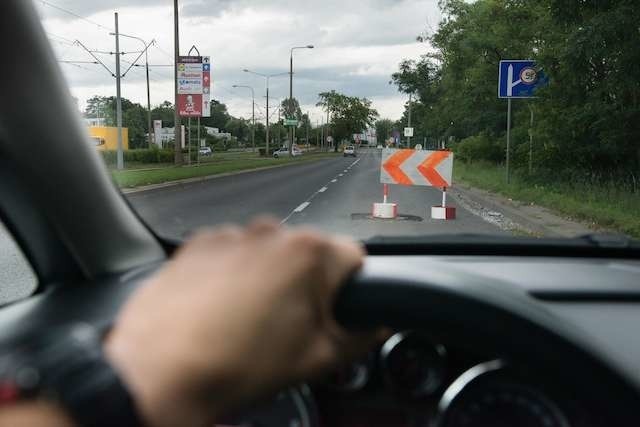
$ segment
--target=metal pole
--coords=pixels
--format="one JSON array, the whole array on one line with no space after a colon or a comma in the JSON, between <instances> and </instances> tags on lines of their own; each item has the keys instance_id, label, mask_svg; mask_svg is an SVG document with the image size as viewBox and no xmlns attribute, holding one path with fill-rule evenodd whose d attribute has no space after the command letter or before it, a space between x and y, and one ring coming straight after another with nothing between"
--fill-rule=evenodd
<instances>
[{"instance_id":1,"label":"metal pole","mask_svg":"<svg viewBox=\"0 0 640 427\"><path fill-rule=\"evenodd\" d=\"M410 92L409 96L409 100L408 119L408 127L411 128L411 119L412 99L412 95ZM411 148L411 136L408 136L407 139L407 148Z\"/></svg>"},{"instance_id":2,"label":"metal pole","mask_svg":"<svg viewBox=\"0 0 640 427\"><path fill-rule=\"evenodd\" d=\"M255 144L255 99L254 92L253 88L251 88L252 96L252 142L253 152L255 153L256 149Z\"/></svg>"},{"instance_id":3,"label":"metal pole","mask_svg":"<svg viewBox=\"0 0 640 427\"><path fill-rule=\"evenodd\" d=\"M178 4L178 0L174 0L174 163L178 165L182 164L183 160L181 148L181 122L178 105L178 85L177 78L179 54L179 27Z\"/></svg>"},{"instance_id":4,"label":"metal pole","mask_svg":"<svg viewBox=\"0 0 640 427\"><path fill-rule=\"evenodd\" d=\"M269 80L267 76L266 82L267 80L266 89L266 157L270 157L269 146L269 88L268 83L269 85Z\"/></svg>"},{"instance_id":5,"label":"metal pole","mask_svg":"<svg viewBox=\"0 0 640 427\"><path fill-rule=\"evenodd\" d=\"M147 105L148 131L149 149L153 143L152 134L152 122L151 118L150 97L149 71L148 56L148 52L145 48L145 61L146 75L147 101Z\"/></svg>"},{"instance_id":6,"label":"metal pole","mask_svg":"<svg viewBox=\"0 0 640 427\"><path fill-rule=\"evenodd\" d=\"M198 117L197 124L197 148L196 146L197 152L197 164L199 167L200 161L200 148L201 144L200 135L200 117Z\"/></svg>"},{"instance_id":7,"label":"metal pole","mask_svg":"<svg viewBox=\"0 0 640 427\"><path fill-rule=\"evenodd\" d=\"M278 110L278 117L277 138L278 148L280 147L281 141L281 136L280 131L281 133L281 127L280 123L281 119L281 105L279 105Z\"/></svg>"},{"instance_id":8,"label":"metal pole","mask_svg":"<svg viewBox=\"0 0 640 427\"><path fill-rule=\"evenodd\" d=\"M508 98L507 124L506 135L506 183L509 184L510 182L509 164L510 162L510 138L511 116L511 98Z\"/></svg>"},{"instance_id":9,"label":"metal pole","mask_svg":"<svg viewBox=\"0 0 640 427\"><path fill-rule=\"evenodd\" d=\"M117 169L123 169L124 166L123 151L122 122L122 113L121 90L120 56L119 43L118 13L115 13L115 26L116 48L116 88L117 92L116 97L116 109L117 131Z\"/></svg>"},{"instance_id":10,"label":"metal pole","mask_svg":"<svg viewBox=\"0 0 640 427\"><path fill-rule=\"evenodd\" d=\"M309 113L307 110L307 114L306 139L307 150L308 152L310 147L309 142L309 132L310 122L309 117Z\"/></svg>"},{"instance_id":11,"label":"metal pole","mask_svg":"<svg viewBox=\"0 0 640 427\"><path fill-rule=\"evenodd\" d=\"M530 118L529 139L529 173L531 176L532 172L532 151L533 131L534 113L533 109L529 103L530 114Z\"/></svg>"},{"instance_id":12,"label":"metal pole","mask_svg":"<svg viewBox=\"0 0 640 427\"><path fill-rule=\"evenodd\" d=\"M292 88L293 66L293 49L291 49L290 54L290 88L289 101L290 105L289 107L293 110ZM294 142L294 138L293 134L294 130L293 126L289 126L289 154L291 155L292 151L292 147ZM293 116L289 118L294 118ZM285 118L287 118L286 116L285 114Z\"/></svg>"},{"instance_id":13,"label":"metal pole","mask_svg":"<svg viewBox=\"0 0 640 427\"><path fill-rule=\"evenodd\" d=\"M188 165L192 164L191 163L191 117L188 117L188 125L187 123L188 131L188 136L187 140L188 146Z\"/></svg>"}]
</instances>

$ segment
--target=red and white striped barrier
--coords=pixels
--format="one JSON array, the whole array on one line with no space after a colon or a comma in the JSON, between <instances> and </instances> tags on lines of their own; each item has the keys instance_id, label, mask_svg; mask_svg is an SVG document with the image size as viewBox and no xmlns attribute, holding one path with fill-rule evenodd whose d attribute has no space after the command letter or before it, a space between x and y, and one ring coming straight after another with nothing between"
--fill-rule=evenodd
<instances>
[{"instance_id":1,"label":"red and white striped barrier","mask_svg":"<svg viewBox=\"0 0 640 427\"><path fill-rule=\"evenodd\" d=\"M446 206L446 187L443 187L442 198L442 205L438 206L431 206L431 219L437 219L448 220L455 219L456 215L455 207Z\"/></svg>"},{"instance_id":2,"label":"red and white striped barrier","mask_svg":"<svg viewBox=\"0 0 640 427\"><path fill-rule=\"evenodd\" d=\"M372 210L372 217L376 218L387 219L393 219L397 217L397 203L387 203L388 193L388 185L383 183L383 203L373 203Z\"/></svg>"}]
</instances>

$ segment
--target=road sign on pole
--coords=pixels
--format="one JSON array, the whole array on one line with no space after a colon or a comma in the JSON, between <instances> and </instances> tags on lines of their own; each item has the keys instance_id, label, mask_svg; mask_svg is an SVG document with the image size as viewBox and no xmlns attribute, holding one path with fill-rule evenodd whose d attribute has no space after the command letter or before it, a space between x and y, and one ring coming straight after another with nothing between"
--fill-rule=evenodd
<instances>
[{"instance_id":1,"label":"road sign on pole","mask_svg":"<svg viewBox=\"0 0 640 427\"><path fill-rule=\"evenodd\" d=\"M380 183L395 184L414 186L424 186L447 187L451 186L452 180L453 153L449 151L437 151L402 149L393 149L385 148L382 153Z\"/></svg>"},{"instance_id":2,"label":"road sign on pole","mask_svg":"<svg viewBox=\"0 0 640 427\"><path fill-rule=\"evenodd\" d=\"M204 104L203 93L203 56L182 56L178 57L177 74L178 111L181 117L201 117Z\"/></svg>"},{"instance_id":3,"label":"road sign on pole","mask_svg":"<svg viewBox=\"0 0 640 427\"><path fill-rule=\"evenodd\" d=\"M498 98L530 98L535 97L535 91L539 88L546 85L548 81L542 70L537 67L535 62L531 60L502 60L499 65L498 88Z\"/></svg>"},{"instance_id":4,"label":"road sign on pole","mask_svg":"<svg viewBox=\"0 0 640 427\"><path fill-rule=\"evenodd\" d=\"M498 86L498 98L507 98L507 117L506 140L506 161L505 165L506 173L506 183L510 183L510 140L511 118L511 98L535 98L535 91L539 88L548 84L548 80L542 71L537 67L535 62L531 60L502 60L499 65Z\"/></svg>"},{"instance_id":5,"label":"road sign on pole","mask_svg":"<svg viewBox=\"0 0 640 427\"><path fill-rule=\"evenodd\" d=\"M287 126L298 126L298 120L294 119L284 119L284 125Z\"/></svg>"},{"instance_id":6,"label":"road sign on pole","mask_svg":"<svg viewBox=\"0 0 640 427\"><path fill-rule=\"evenodd\" d=\"M413 137L414 129L413 127L405 127L404 130L404 136L407 137Z\"/></svg>"},{"instance_id":7,"label":"road sign on pole","mask_svg":"<svg viewBox=\"0 0 640 427\"><path fill-rule=\"evenodd\" d=\"M210 117L210 104L211 82L211 62L209 56L203 56L202 65L202 78L203 96L202 117Z\"/></svg>"}]
</instances>

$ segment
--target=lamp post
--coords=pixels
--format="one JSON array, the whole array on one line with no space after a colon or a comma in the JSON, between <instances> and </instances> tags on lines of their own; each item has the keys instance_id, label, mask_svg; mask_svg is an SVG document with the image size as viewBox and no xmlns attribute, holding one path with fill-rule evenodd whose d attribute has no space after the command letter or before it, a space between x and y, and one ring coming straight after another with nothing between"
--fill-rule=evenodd
<instances>
[{"instance_id":1,"label":"lamp post","mask_svg":"<svg viewBox=\"0 0 640 427\"><path fill-rule=\"evenodd\" d=\"M266 156L269 156L269 82L270 78L284 75L288 74L286 72L273 74L268 75L252 71L247 69L243 69L243 72L249 73L265 78L266 86Z\"/></svg>"},{"instance_id":2,"label":"lamp post","mask_svg":"<svg viewBox=\"0 0 640 427\"><path fill-rule=\"evenodd\" d=\"M290 78L290 88L289 98L290 108L293 108L292 84L293 72L293 51L296 49L312 49L315 47L312 45L307 45L305 46L298 46L290 48L290 70L289 74ZM290 127L289 134L290 136L289 151L290 155L292 152L292 148L294 141L294 127Z\"/></svg>"},{"instance_id":3,"label":"lamp post","mask_svg":"<svg viewBox=\"0 0 640 427\"><path fill-rule=\"evenodd\" d=\"M251 86L243 85L234 85L231 87L238 88L246 88L251 90L252 98L252 143L253 151L255 154L255 97L254 90Z\"/></svg>"}]
</instances>

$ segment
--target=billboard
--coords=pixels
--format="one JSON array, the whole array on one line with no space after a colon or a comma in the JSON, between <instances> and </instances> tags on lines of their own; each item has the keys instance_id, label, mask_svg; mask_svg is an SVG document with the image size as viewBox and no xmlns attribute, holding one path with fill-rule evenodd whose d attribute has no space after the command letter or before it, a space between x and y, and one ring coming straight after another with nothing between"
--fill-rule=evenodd
<instances>
[{"instance_id":1,"label":"billboard","mask_svg":"<svg viewBox=\"0 0 640 427\"><path fill-rule=\"evenodd\" d=\"M177 74L178 112L181 117L201 117L203 109L203 56L179 56L177 67Z\"/></svg>"},{"instance_id":2,"label":"billboard","mask_svg":"<svg viewBox=\"0 0 640 427\"><path fill-rule=\"evenodd\" d=\"M180 117L202 117L202 111L203 103L202 99L203 95L201 94L180 94L178 97L178 109Z\"/></svg>"}]
</instances>

